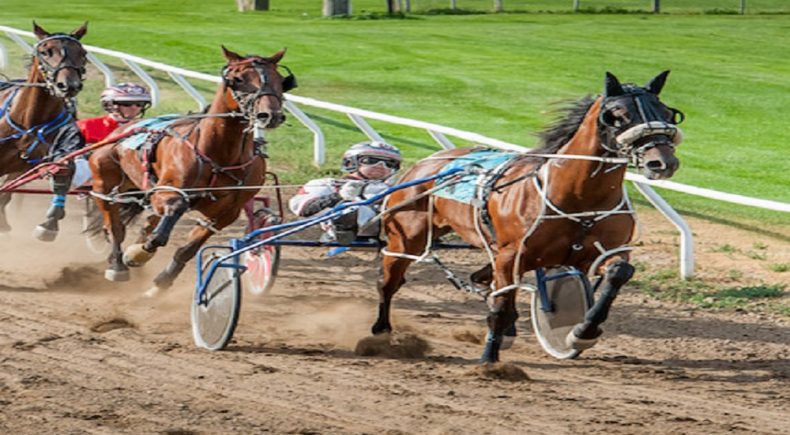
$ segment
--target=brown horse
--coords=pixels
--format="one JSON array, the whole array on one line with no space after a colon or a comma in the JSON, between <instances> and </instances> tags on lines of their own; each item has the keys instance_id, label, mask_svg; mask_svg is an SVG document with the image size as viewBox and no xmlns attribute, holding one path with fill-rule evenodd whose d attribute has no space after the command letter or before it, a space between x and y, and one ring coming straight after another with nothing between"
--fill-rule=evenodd
<instances>
[{"instance_id":1,"label":"brown horse","mask_svg":"<svg viewBox=\"0 0 790 435\"><path fill-rule=\"evenodd\" d=\"M52 143L64 126L74 122L74 109L73 98L81 91L86 62L86 52L79 41L87 33L87 22L70 34L48 32L33 22L33 29L38 41L35 45L31 63L26 81L0 82L0 177L8 175L12 178L51 153ZM11 193L1 193L0 198L0 232L10 231L4 210L11 197Z\"/></svg>"},{"instance_id":2,"label":"brown horse","mask_svg":"<svg viewBox=\"0 0 790 435\"><path fill-rule=\"evenodd\" d=\"M161 132L163 136L151 151L142 153L114 144L95 152L90 159L94 190L112 246L105 278L115 281L129 280L128 266L140 266L149 260L159 247L166 245L175 224L187 209L197 210L207 218L204 224L193 227L186 244L178 249L168 267L155 278L153 292L169 287L185 265L212 234L235 221L243 207L257 192L253 189L237 189L243 186L258 186L263 183L266 165L264 160L262 130L278 127L285 119L282 109L283 93L296 85L293 75L283 77L278 71L278 63L285 54L283 49L271 57L243 56L221 47L228 63L222 71L223 80L205 114L181 118ZM122 205L112 200L115 194L138 189L147 193L147 200L155 214L149 217L138 242L122 253L121 246L125 236L125 227L121 217Z\"/></svg>"},{"instance_id":3,"label":"brown horse","mask_svg":"<svg viewBox=\"0 0 790 435\"><path fill-rule=\"evenodd\" d=\"M590 347L602 333L600 329L619 290L631 277L634 271L624 250L617 250L630 242L635 223L623 186L628 160L634 163L650 178L670 178L680 164L673 153L682 136L675 124L682 120L682 113L664 105L658 97L669 72L665 70L644 87L620 83L614 75L607 72L603 97L585 98L569 109L564 118L541 134L542 146L533 152L515 156L492 178L485 206L477 210L473 205L438 196L414 198L435 186L433 181L393 193L385 203L387 208L402 206L383 218L383 226L388 242L383 260L383 274L378 283L380 299L378 318L372 328L374 335L391 331L390 316L391 299L405 281L403 276L411 262L427 248L429 233L434 239L453 230L469 243L491 251L492 263L474 274L471 279L481 284L493 284L494 291L489 298L490 313L488 317L489 334L481 362L497 362L505 331L512 328L518 316L516 309L516 289L524 273L538 268L565 265L587 271L593 264L600 265L593 272L600 275L597 300L566 339L575 350ZM475 149L458 149L440 152L418 163L400 181L405 182L438 173L450 162L469 154ZM481 214L487 217L481 225L476 219Z\"/></svg>"}]
</instances>

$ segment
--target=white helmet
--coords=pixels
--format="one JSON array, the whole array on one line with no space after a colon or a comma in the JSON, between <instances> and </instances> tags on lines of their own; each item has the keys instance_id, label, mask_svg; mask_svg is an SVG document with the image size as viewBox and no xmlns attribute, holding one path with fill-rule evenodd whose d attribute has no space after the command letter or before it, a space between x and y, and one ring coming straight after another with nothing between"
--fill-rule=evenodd
<instances>
[{"instance_id":1,"label":"white helmet","mask_svg":"<svg viewBox=\"0 0 790 435\"><path fill-rule=\"evenodd\" d=\"M135 103L141 104L145 110L151 105L152 101L151 95L145 87L131 83L121 83L108 87L101 93L100 100L105 111L111 111L114 104Z\"/></svg>"},{"instance_id":2,"label":"white helmet","mask_svg":"<svg viewBox=\"0 0 790 435\"><path fill-rule=\"evenodd\" d=\"M351 146L343 155L342 160L342 170L345 172L354 172L359 168L360 158L369 157L383 162L390 168L394 170L398 170L403 159L400 150L394 146L383 142L375 141L369 142L361 142Z\"/></svg>"}]
</instances>

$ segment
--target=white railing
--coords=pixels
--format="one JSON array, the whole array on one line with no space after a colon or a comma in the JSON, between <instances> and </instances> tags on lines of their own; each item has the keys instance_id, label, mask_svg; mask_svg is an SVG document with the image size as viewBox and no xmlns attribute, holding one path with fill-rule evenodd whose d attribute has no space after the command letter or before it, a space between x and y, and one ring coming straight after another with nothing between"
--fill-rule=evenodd
<instances>
[{"instance_id":1,"label":"white railing","mask_svg":"<svg viewBox=\"0 0 790 435\"><path fill-rule=\"evenodd\" d=\"M286 95L285 108L314 134L314 163L320 166L325 162L325 138L319 126L294 103L345 114L367 136L373 140L381 140L380 134L368 124L367 119L380 121L424 130L444 149L454 148L455 144L447 136L507 150L526 151L527 147L498 140L478 134L440 125L356 108L294 95ZM625 176L681 233L680 256L680 275L684 280L694 275L694 261L693 238L690 228L680 215L649 186L654 186L707 198L779 211L790 212L790 204L726 193L668 181L655 181L636 174L629 173ZM189 78L216 83L221 83L221 77L192 71L112 50L86 45L89 55L88 59L105 77L106 85L115 82L112 72L93 54L100 54L121 60L150 87L154 98L154 104L158 104L159 90L155 81L141 66L166 72L183 90L195 100L202 111L207 101L185 78ZM33 33L0 25L0 30L27 51L31 51L32 47L18 36L35 37ZM4 46L0 42L0 67L6 67L8 57Z\"/></svg>"}]
</instances>

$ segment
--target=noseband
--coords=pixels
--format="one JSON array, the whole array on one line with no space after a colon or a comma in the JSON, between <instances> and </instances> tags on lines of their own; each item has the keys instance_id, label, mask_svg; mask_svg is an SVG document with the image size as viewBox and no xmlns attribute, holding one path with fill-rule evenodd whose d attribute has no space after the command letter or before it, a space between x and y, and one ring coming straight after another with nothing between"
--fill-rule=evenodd
<instances>
[{"instance_id":1,"label":"noseband","mask_svg":"<svg viewBox=\"0 0 790 435\"><path fill-rule=\"evenodd\" d=\"M235 90L231 84L231 80L227 77L229 65L224 68L222 72L223 80L230 91L233 98L239 106L242 114L249 124L255 123L255 104L258 99L264 96L274 96L281 104L283 99L282 95L275 92L270 82L265 63L257 60L250 60L249 62L260 77L261 85L255 92L244 92Z\"/></svg>"},{"instance_id":2,"label":"noseband","mask_svg":"<svg viewBox=\"0 0 790 435\"><path fill-rule=\"evenodd\" d=\"M73 69L79 73L80 79L83 82L86 71L85 65L75 65L69 56L69 49L64 42L61 47L61 51L62 61L54 67L44 60L39 49L40 45L48 41L55 40L70 41L75 42L81 46L81 42L72 36L59 34L50 36L39 41L34 47L36 57L38 61L38 69L44 78L45 84L48 91L53 95L57 95L55 92L55 84L57 73L64 69Z\"/></svg>"},{"instance_id":3,"label":"noseband","mask_svg":"<svg viewBox=\"0 0 790 435\"><path fill-rule=\"evenodd\" d=\"M664 121L655 104L647 100L648 91L638 88L631 88L626 96L631 98L641 119L638 123L624 129L608 122L605 117L607 110L601 110L598 120L599 133L608 132L613 139L613 144L607 143L603 136L600 142L602 147L609 152L621 157L630 158L635 166L639 166L642 155L648 150L659 145L667 145L675 147L681 143L683 139L682 130L676 126L685 119L685 115L677 109L668 108L674 114L671 122ZM635 145L642 139L655 136L667 136L671 142L646 141L640 146ZM621 97L606 97L601 105L605 108L607 100Z\"/></svg>"}]
</instances>

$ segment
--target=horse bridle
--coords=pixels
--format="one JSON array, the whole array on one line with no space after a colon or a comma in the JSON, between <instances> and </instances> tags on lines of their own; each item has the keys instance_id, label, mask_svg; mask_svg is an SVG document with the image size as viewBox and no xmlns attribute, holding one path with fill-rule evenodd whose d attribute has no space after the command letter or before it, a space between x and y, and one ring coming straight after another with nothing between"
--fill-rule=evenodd
<instances>
[{"instance_id":1,"label":"horse bridle","mask_svg":"<svg viewBox=\"0 0 790 435\"><path fill-rule=\"evenodd\" d=\"M62 40L75 42L81 46L81 42L76 38L69 35L61 34L56 34L45 38L37 42L34 47L36 57L38 61L38 68L44 79L47 90L53 95L57 95L55 91L55 83L58 72L64 69L74 69L79 73L80 79L83 82L86 71L85 65L75 65L69 56L69 49L65 43L61 47L61 52L62 60L58 65L53 66L43 59L42 54L39 50L40 45L51 40Z\"/></svg>"},{"instance_id":2,"label":"horse bridle","mask_svg":"<svg viewBox=\"0 0 790 435\"><path fill-rule=\"evenodd\" d=\"M639 166L642 155L648 150L659 145L667 145L675 147L683 141L683 131L676 125L683 122L685 115L679 110L667 107L673 113L671 122L664 121L662 116L651 103L647 102L648 91L635 86L630 86L626 94L613 97L605 97L602 102L598 120L599 131L602 136L600 142L602 147L607 151L620 157L630 158L635 166ZM607 112L606 105L609 100L617 99L630 96L641 118L641 122L623 127L613 124L606 119ZM648 141L639 146L635 145L641 138L662 135L670 139L671 143ZM613 144L607 143L604 133L613 138Z\"/></svg>"},{"instance_id":3,"label":"horse bridle","mask_svg":"<svg viewBox=\"0 0 790 435\"><path fill-rule=\"evenodd\" d=\"M230 91L233 98L239 106L243 116L252 125L255 121L255 102L260 98L264 96L274 96L282 103L283 98L282 94L275 92L269 79L269 75L266 69L266 62L257 59L253 59L242 63L250 63L256 72L259 74L261 85L255 92L244 92L234 89L232 81L227 76L230 65L226 65L222 71L222 75L223 81ZM289 74L283 78L282 85L283 93L287 92L297 87L296 78L288 67L283 65L276 65L285 69Z\"/></svg>"}]
</instances>

